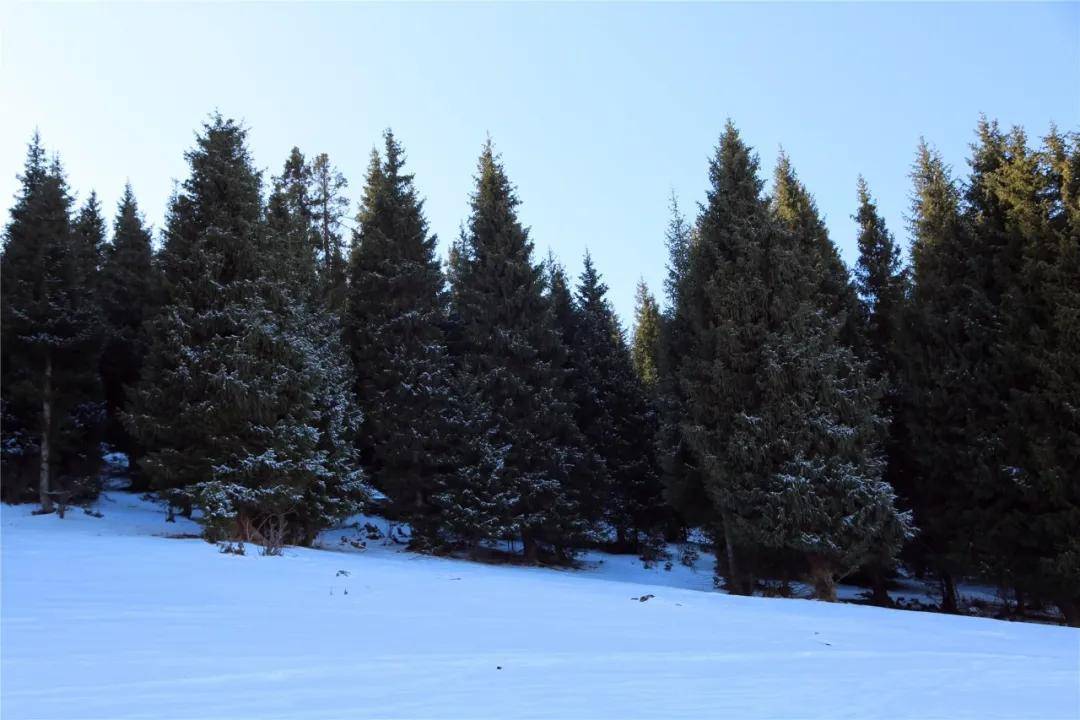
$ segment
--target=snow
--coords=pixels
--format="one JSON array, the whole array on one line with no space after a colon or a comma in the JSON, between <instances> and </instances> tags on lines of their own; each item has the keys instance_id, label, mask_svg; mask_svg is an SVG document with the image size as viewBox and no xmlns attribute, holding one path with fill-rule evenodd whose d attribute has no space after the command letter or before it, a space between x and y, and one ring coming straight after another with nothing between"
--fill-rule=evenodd
<instances>
[{"instance_id":1,"label":"snow","mask_svg":"<svg viewBox=\"0 0 1080 720\"><path fill-rule=\"evenodd\" d=\"M795 600L733 597L711 591L711 571L705 567L644 570L634 558L591 554L579 571L488 565L420 556L371 540L366 551L340 551L342 530L324 535L323 550L288 548L284 557L226 555L199 539L168 537L199 532L191 522L165 523L162 509L125 492L108 492L97 505L101 519L72 508L65 519L30 515L31 506L2 507L1 709L3 718L222 718L568 718L1075 718L1080 716L1080 631L1063 627Z\"/></svg>"}]
</instances>

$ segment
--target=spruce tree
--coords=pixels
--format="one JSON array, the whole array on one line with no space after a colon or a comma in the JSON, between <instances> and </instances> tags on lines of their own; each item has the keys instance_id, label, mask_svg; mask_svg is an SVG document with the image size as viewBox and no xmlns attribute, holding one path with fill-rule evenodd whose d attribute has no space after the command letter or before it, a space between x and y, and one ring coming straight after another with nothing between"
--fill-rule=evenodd
<instances>
[{"instance_id":1,"label":"spruce tree","mask_svg":"<svg viewBox=\"0 0 1080 720\"><path fill-rule=\"evenodd\" d=\"M1077 576L1059 573L1067 566L1072 540L1063 528L1080 518L1075 483L1062 482L1076 472L1076 439L1080 425L1069 408L1070 398L1076 398L1076 343L1069 340L1070 314L1076 306L1075 236L1069 238L1065 197L1055 169L1064 170L1052 152L1030 150L1024 130L1017 128L1006 134L985 119L980 123L967 206L972 232L985 256L980 259L987 303L993 308L993 351L986 361L987 390L998 392L998 415L981 418L983 427L990 422L1001 464L975 477L974 503L978 528L972 543L978 572L1014 592L1018 612L1023 612L1026 599L1053 598L1070 621L1076 623Z\"/></svg>"},{"instance_id":2,"label":"spruce tree","mask_svg":"<svg viewBox=\"0 0 1080 720\"><path fill-rule=\"evenodd\" d=\"M572 347L578 330L578 312L565 269L550 251L546 264L547 297L555 320L555 324L566 348ZM568 352L568 364L572 366L574 360Z\"/></svg>"},{"instance_id":3,"label":"spruce tree","mask_svg":"<svg viewBox=\"0 0 1080 720\"><path fill-rule=\"evenodd\" d=\"M858 211L854 217L859 227L857 241L859 254L855 270L856 286L863 304L860 346L872 377L885 383L881 410L889 424L885 445L886 466L885 477L910 506L910 457L915 452L904 424L904 415L899 408L903 397L902 381L903 337L907 297L907 275L900 262L900 252L878 211L865 180L860 176L857 183ZM885 584L891 558L885 556L881 561L873 560L868 570L873 586L873 599L878 604L889 605Z\"/></svg>"},{"instance_id":4,"label":"spruce tree","mask_svg":"<svg viewBox=\"0 0 1080 720\"><path fill-rule=\"evenodd\" d=\"M632 357L635 371L639 380L650 394L655 394L659 379L659 362L661 334L661 317L658 304L643 279L637 285L635 296L635 318L632 343Z\"/></svg>"},{"instance_id":5,"label":"spruce tree","mask_svg":"<svg viewBox=\"0 0 1080 720\"><path fill-rule=\"evenodd\" d=\"M347 361L321 316L300 298L289 280L269 271L293 252L289 239L267 231L260 194L261 182L246 147L246 130L217 114L205 125L194 149L186 154L192 172L171 203L163 252L165 305L150 326L151 345L125 424L146 450L141 463L155 489L170 490L178 503L201 508L208 539L235 537L258 540L273 548L284 542L310 542L318 531L356 510L364 492L360 475L353 462L352 437L359 419L349 398Z\"/></svg>"},{"instance_id":6,"label":"spruce tree","mask_svg":"<svg viewBox=\"0 0 1080 720\"><path fill-rule=\"evenodd\" d=\"M283 255L281 264L267 269L278 278L302 292L316 293L318 287L313 283L316 273L317 254L322 244L315 223L313 202L311 198L311 169L304 156L297 147L293 147L284 165L280 176L272 178L272 191L268 199L266 211L267 234L272 238L277 252Z\"/></svg>"},{"instance_id":7,"label":"spruce tree","mask_svg":"<svg viewBox=\"0 0 1080 720\"><path fill-rule=\"evenodd\" d=\"M665 234L665 243L669 256L665 281L666 307L661 317L660 350L658 357L658 418L657 451L661 465L665 499L676 512L684 525L704 525L715 530L718 518L704 487L702 475L682 431L686 402L679 380L681 365L689 351L691 336L689 332L689 290L687 282L691 251L698 238L696 229L688 224L679 207L677 199L673 193L669 203L670 219Z\"/></svg>"},{"instance_id":8,"label":"spruce tree","mask_svg":"<svg viewBox=\"0 0 1080 720\"><path fill-rule=\"evenodd\" d=\"M999 410L997 391L987 391L985 370L992 351L991 318L982 282L976 276L970 227L962 218L961 195L940 155L923 142L919 146L912 176L915 185L912 212L912 259L913 281L908 338L905 343L906 389L902 420L915 449L911 490L916 521L920 529L916 550L920 561L936 573L942 582L943 610L956 611L955 577L971 567L971 536L976 526L971 500L977 477L991 472L998 454L986 432L986 418L996 417Z\"/></svg>"},{"instance_id":9,"label":"spruce tree","mask_svg":"<svg viewBox=\"0 0 1080 720\"><path fill-rule=\"evenodd\" d=\"M888 377L891 386L898 382L901 349L899 344L903 323L906 294L906 274L901 264L900 251L880 214L864 179L860 175L857 185L858 211L854 217L859 227L857 242L859 254L855 270L856 286L864 307L862 314L864 325L862 330L866 354L871 359L871 368L876 377Z\"/></svg>"},{"instance_id":10,"label":"spruce tree","mask_svg":"<svg viewBox=\"0 0 1080 720\"><path fill-rule=\"evenodd\" d=\"M160 297L160 283L153 257L151 234L140 214L131 184L126 184L114 222L112 243L106 247L100 285L100 295L103 318L107 329L100 367L108 420L108 437L115 447L128 454L131 470L137 471L138 447L121 423L121 414L126 409L128 392L137 383L148 347L147 324L156 312ZM132 482L141 487L141 479L135 471Z\"/></svg>"},{"instance_id":11,"label":"spruce tree","mask_svg":"<svg viewBox=\"0 0 1080 720\"><path fill-rule=\"evenodd\" d=\"M821 297L825 300L825 311L841 320L841 341L861 352L862 326L862 307L848 271L818 211L815 200L797 176L788 155L782 151L775 168L772 207L779 224L805 245L804 250L808 257L812 258L814 277L818 278Z\"/></svg>"},{"instance_id":12,"label":"spruce tree","mask_svg":"<svg viewBox=\"0 0 1080 720\"><path fill-rule=\"evenodd\" d=\"M579 515L593 525L603 522L610 507L612 479L603 458L604 443L596 434L590 435L591 422L602 402L595 369L585 351L590 329L577 298L572 292L564 269L550 251L546 266L546 297L564 350L559 383L554 389L560 400L573 402L575 426L581 431L578 450L590 469L579 476L589 480L574 489Z\"/></svg>"},{"instance_id":13,"label":"spruce tree","mask_svg":"<svg viewBox=\"0 0 1080 720\"><path fill-rule=\"evenodd\" d=\"M680 208L677 196L672 192L669 201L669 222L665 234L665 245L669 256L664 283L665 294L667 302L667 313L672 314L677 308L681 285L689 269L691 250L694 243L694 230L686 219Z\"/></svg>"},{"instance_id":14,"label":"spruce tree","mask_svg":"<svg viewBox=\"0 0 1080 720\"><path fill-rule=\"evenodd\" d=\"M452 478L442 477L461 469L455 467L458 446L468 442L461 425L465 411L455 405L453 371L444 334L447 318L443 276L435 251L437 239L431 234L411 174L404 172L405 154L391 131L385 131L383 154L374 151L366 180L348 271L349 282L344 323L345 336L353 360L358 400L364 416L361 439L362 457L372 482L390 498L394 515L411 522L416 543L427 547L436 541L437 507L433 499Z\"/></svg>"},{"instance_id":15,"label":"spruce tree","mask_svg":"<svg viewBox=\"0 0 1080 720\"><path fill-rule=\"evenodd\" d=\"M346 290L346 261L343 236L341 230L342 221L348 213L349 202L344 193L349 184L342 173L332 165L326 153L321 153L310 162L308 173L311 185L309 193L311 210L315 224L319 246L317 255L321 290L330 308L340 313L344 305Z\"/></svg>"},{"instance_id":16,"label":"spruce tree","mask_svg":"<svg viewBox=\"0 0 1080 720\"><path fill-rule=\"evenodd\" d=\"M1029 392L1019 398L1031 422L1027 427L1028 453L1035 483L1030 492L1037 500L1036 520L1026 524L1033 529L1038 549L1032 591L1055 601L1069 625L1080 626L1080 541L1075 530L1080 524L1080 426L1080 135L1061 135L1054 131L1047 137L1042 154L1046 180L1046 207L1051 233L1033 233L1027 246L1020 282L1030 305L1037 309L1038 324L1032 327L1030 354L1035 379Z\"/></svg>"},{"instance_id":17,"label":"spruce tree","mask_svg":"<svg viewBox=\"0 0 1080 720\"><path fill-rule=\"evenodd\" d=\"M1028 331L1042 319L1019 285L1025 247L1036 235L1050 232L1042 205L1044 186L1037 156L1028 151L1022 130L1007 136L996 123L981 117L970 162L971 172L963 199L963 213L967 231L966 266L973 291L965 318L987 353L971 361L971 374L982 412L969 423L969 435L984 462L969 473L969 501L971 569L1007 589L1019 590L1032 563L1028 534L1021 518L1033 510L1021 488L1030 481L1022 476L1029 470L1023 439L1026 427L1015 397L1030 388Z\"/></svg>"},{"instance_id":18,"label":"spruce tree","mask_svg":"<svg viewBox=\"0 0 1080 720\"><path fill-rule=\"evenodd\" d=\"M702 483L718 513L724 536L717 546L724 549L723 563L729 592L748 594L753 591L754 579L749 552L755 544L753 518L764 509L751 503L753 490L765 473L734 455L738 449L751 456L758 448L732 444L737 438L735 422L740 419L746 426L759 420L756 415L740 412L756 394L754 386L761 359L756 349L765 333L764 311L768 300L761 270L766 233L774 231L757 176L757 162L729 122L709 168L711 187L698 224L699 238L692 248L689 265L679 286L679 308L682 313L683 354L677 369L677 381L684 408L679 428L702 474ZM740 523L739 511L745 512L746 519Z\"/></svg>"},{"instance_id":19,"label":"spruce tree","mask_svg":"<svg viewBox=\"0 0 1080 720\"><path fill-rule=\"evenodd\" d=\"M49 162L36 132L30 143L20 189L4 234L4 246L0 266L0 286L2 311L3 395L5 497L24 500L35 485L42 512L51 512L56 492L73 493L83 480L95 472L99 459L96 444L102 413L96 372L101 330L96 303L96 266L86 244L88 238L74 231L70 215L72 200L59 159ZM88 220L95 206L89 204L84 218Z\"/></svg>"},{"instance_id":20,"label":"spruce tree","mask_svg":"<svg viewBox=\"0 0 1080 720\"><path fill-rule=\"evenodd\" d=\"M305 468L312 472L301 480L303 493L296 493L287 519L294 525L293 536L305 545L314 539L315 533L357 509L367 496L367 485L362 480L356 448L362 417L353 394L353 370L342 336L342 323L335 310L335 300L326 283L328 268L324 252L326 221L317 201L318 185L312 190L314 170L326 163L324 154L309 166L297 148L292 149L267 204L265 238L263 246L267 267L260 282L260 295L274 313L279 326L277 342L300 357L300 367L295 368L303 394L292 419L298 431L316 439L315 445L289 444L285 450L310 457ZM281 493L280 487L271 491Z\"/></svg>"},{"instance_id":21,"label":"spruce tree","mask_svg":"<svg viewBox=\"0 0 1080 720\"><path fill-rule=\"evenodd\" d=\"M655 528L662 515L661 487L654 453L656 418L648 403L645 390L636 376L624 332L606 296L607 289L587 252L576 295L577 329L571 346L580 377L580 391L577 396L577 422L590 446L598 453L604 468L604 484L594 482L592 501L600 512L596 513L616 529L619 545L637 551L642 536Z\"/></svg>"},{"instance_id":22,"label":"spruce tree","mask_svg":"<svg viewBox=\"0 0 1080 720\"><path fill-rule=\"evenodd\" d=\"M76 240L75 245L86 257L82 260L95 274L100 271L103 263L106 243L106 231L104 219L102 215L100 203L95 192L91 191L86 201L75 216L72 227Z\"/></svg>"},{"instance_id":23,"label":"spruce tree","mask_svg":"<svg viewBox=\"0 0 1080 720\"><path fill-rule=\"evenodd\" d=\"M482 502L497 519L490 522L508 537L520 537L527 560L538 560L542 542L563 551L585 531L577 502L585 481L580 437L573 418L573 400L563 396L565 352L544 288L543 268L532 261L533 244L517 217L519 200L489 140L480 157L469 219L455 259L453 300L460 364L472 377L481 400L491 411L493 422L491 442L501 453L495 481L487 483L487 490L497 490L498 497L485 497Z\"/></svg>"},{"instance_id":24,"label":"spruce tree","mask_svg":"<svg viewBox=\"0 0 1080 720\"><path fill-rule=\"evenodd\" d=\"M761 192L757 160L729 122L710 167L711 189L699 223L700 238L693 248L686 287L692 350L681 366L680 379L688 410L682 429L704 473L706 487L722 518L727 585L732 592L751 593L754 586L754 556L763 551L799 552L819 598L835 599L835 581L862 565L876 546L887 545L895 552L908 532L908 518L895 510L892 489L882 481L878 444L882 423L876 411L878 390L841 336L845 319L826 290L819 244L798 231L814 229L812 224L787 228L775 218Z\"/></svg>"}]
</instances>

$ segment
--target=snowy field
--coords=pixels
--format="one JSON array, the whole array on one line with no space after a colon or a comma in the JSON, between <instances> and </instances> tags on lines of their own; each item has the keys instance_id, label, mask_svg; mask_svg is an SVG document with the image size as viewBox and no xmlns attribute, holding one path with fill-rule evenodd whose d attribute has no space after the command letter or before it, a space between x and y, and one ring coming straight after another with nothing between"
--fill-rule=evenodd
<instances>
[{"instance_id":1,"label":"snowy field","mask_svg":"<svg viewBox=\"0 0 1080 720\"><path fill-rule=\"evenodd\" d=\"M575 571L495 566L419 556L371 541L366 551L340 551L339 532L321 539L328 550L287 549L285 557L231 556L200 540L165 537L199 531L192 523L166 524L161 509L126 493L110 492L97 504L103 519L73 509L66 518L30 516L31 506L2 506L2 680L0 715L5 720L32 718L218 718L222 720L330 718L1071 718L1080 717L1080 631L1060 627L796 600L732 597L711 591L711 572L680 567L646 571L632 558L592 556L588 569Z\"/></svg>"}]
</instances>

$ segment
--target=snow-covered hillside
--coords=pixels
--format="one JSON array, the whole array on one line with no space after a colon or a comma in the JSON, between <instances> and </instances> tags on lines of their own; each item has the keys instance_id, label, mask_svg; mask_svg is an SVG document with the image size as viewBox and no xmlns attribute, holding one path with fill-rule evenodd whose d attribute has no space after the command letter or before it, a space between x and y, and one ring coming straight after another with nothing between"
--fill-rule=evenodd
<instances>
[{"instance_id":1,"label":"snow-covered hillside","mask_svg":"<svg viewBox=\"0 0 1080 720\"><path fill-rule=\"evenodd\" d=\"M1075 718L1080 716L1080 631L1059 627L794 600L748 598L628 581L616 557L591 571L570 571L497 566L423 557L371 542L367 552L290 549L280 558L223 554L202 540L165 537L198 532L194 524L167 524L160 509L126 493L107 493L98 504L102 519L72 509L66 519L30 515L31 506L2 507L2 718L31 718L290 718L752 718ZM671 583L690 570L676 566L672 573L638 574ZM702 589L712 583L708 572L697 573ZM322 544L341 547L333 533Z\"/></svg>"}]
</instances>

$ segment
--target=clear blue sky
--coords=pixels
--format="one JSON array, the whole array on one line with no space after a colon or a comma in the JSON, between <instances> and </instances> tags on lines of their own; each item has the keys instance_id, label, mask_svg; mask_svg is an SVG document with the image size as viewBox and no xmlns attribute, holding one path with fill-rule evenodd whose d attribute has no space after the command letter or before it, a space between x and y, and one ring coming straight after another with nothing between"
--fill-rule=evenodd
<instances>
[{"instance_id":1,"label":"clear blue sky","mask_svg":"<svg viewBox=\"0 0 1080 720\"><path fill-rule=\"evenodd\" d=\"M96 188L111 215L125 179L130 179L149 220L160 227L173 180L185 177L184 153L201 121L215 108L248 124L254 157L267 174L276 173L293 144L308 154L326 151L348 176L356 200L370 149L388 125L400 136L443 249L464 219L475 161L486 133L492 135L523 201L521 213L542 257L550 247L574 274L587 247L610 285L612 300L624 319L630 319L635 282L642 275L659 295L665 257L663 242L669 192L674 189L690 212L705 195L707 160L728 115L758 151L768 174L782 144L815 197L847 262L854 260L855 180L863 172L897 238L907 243L908 169L920 134L935 144L961 173L979 112L1042 136L1053 120L1063 129L1080 129L1080 4L1051 4L473 5L233 4L7 5L0 15L0 208L6 220L29 135L38 126L49 149L60 151L79 199Z\"/></svg>"}]
</instances>

